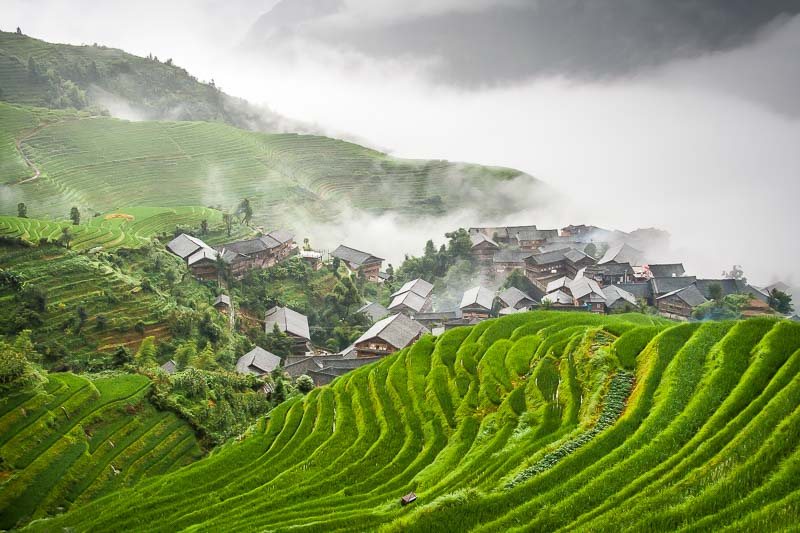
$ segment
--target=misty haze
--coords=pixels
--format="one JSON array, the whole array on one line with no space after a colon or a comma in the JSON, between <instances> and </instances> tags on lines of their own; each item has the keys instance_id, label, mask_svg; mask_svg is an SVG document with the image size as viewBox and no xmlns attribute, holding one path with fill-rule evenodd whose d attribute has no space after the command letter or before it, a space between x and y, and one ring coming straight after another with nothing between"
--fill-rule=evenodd
<instances>
[{"instance_id":1,"label":"misty haze","mask_svg":"<svg viewBox=\"0 0 800 533\"><path fill-rule=\"evenodd\" d=\"M0 530L282 530L558 531L786 530L798 523L796 360L800 353L800 148L800 2L731 0L140 0L3 0L0 4L0 386Z\"/></svg>"}]
</instances>

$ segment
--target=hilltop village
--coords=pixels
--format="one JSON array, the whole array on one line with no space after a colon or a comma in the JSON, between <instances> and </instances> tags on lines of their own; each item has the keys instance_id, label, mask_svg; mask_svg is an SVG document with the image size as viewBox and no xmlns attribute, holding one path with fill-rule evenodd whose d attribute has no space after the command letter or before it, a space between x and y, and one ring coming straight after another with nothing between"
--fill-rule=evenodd
<instances>
[{"instance_id":1,"label":"hilltop village","mask_svg":"<svg viewBox=\"0 0 800 533\"><path fill-rule=\"evenodd\" d=\"M538 309L577 311L598 314L644 312L679 321L719 317L713 314L733 308L743 317L778 314L771 306L776 292L788 292L789 287L781 282L762 288L748 284L740 270L718 279L702 279L687 272L682 262L650 263L647 251L664 236L656 230L639 230L631 234L584 225L573 225L558 229L541 229L531 226L474 227L461 231L474 272L471 285L459 287L457 297L449 306L436 301L437 283L420 277L408 280L396 279L394 268L381 257L343 244L331 251L313 250L308 244L297 246L293 233L283 230L267 232L258 237L212 246L189 234L180 234L167 244L167 250L180 258L195 278L208 281L227 279L240 280L252 270L268 269L290 259L302 262L313 271L331 268L385 296L383 302L363 299L356 313L369 327L345 348L335 352L313 343L308 316L287 306L277 304L255 319L266 334L279 333L289 338L290 353L280 357L259 346L238 359L237 372L265 376L281 368L292 378L309 375L317 385L327 384L336 377L406 347L427 333L439 334L455 327L473 325L487 319ZM244 319L250 319L248 311L234 303L223 288L212 306L229 318L232 327L238 310ZM175 372L174 360L161 367L168 372ZM453 287L443 285L443 290L453 292Z\"/></svg>"}]
</instances>

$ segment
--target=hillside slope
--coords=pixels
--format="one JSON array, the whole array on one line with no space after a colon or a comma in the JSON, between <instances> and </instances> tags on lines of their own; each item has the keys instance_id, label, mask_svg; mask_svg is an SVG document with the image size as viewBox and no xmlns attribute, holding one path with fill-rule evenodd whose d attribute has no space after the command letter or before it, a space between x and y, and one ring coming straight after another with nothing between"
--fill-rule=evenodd
<instances>
[{"instance_id":1,"label":"hillside slope","mask_svg":"<svg viewBox=\"0 0 800 533\"><path fill-rule=\"evenodd\" d=\"M199 458L201 451L190 425L170 413L156 411L144 397L150 382L145 376L131 374L100 377L91 380L72 374L50 374L48 383L41 392L9 394L0 400L0 529L8 529L25 522L97 498L119 487L128 486L145 477L172 471Z\"/></svg>"},{"instance_id":2,"label":"hillside slope","mask_svg":"<svg viewBox=\"0 0 800 533\"><path fill-rule=\"evenodd\" d=\"M88 118L64 112L39 123L42 111L0 104L0 118L14 117L14 121L0 121L0 139L17 139L23 153L42 175L26 183L6 186L0 196L0 214L15 214L18 201L27 203L29 217L66 217L71 205L101 213L128 207L220 206L232 210L245 196L252 201L256 222L270 227L283 226L295 229L307 222L329 222L358 209L378 213L391 211L410 216L426 213L440 215L472 204L484 214L509 214L530 204L535 198L509 194L509 186L531 187L537 180L516 170L437 161L398 159L357 145L325 137L305 135L251 133L219 123L197 122L131 122L102 117ZM15 142L7 140L0 148L4 158L14 159ZM19 177L22 172L18 158L8 177ZM0 182L14 181L0 176ZM30 123L39 124L31 131Z\"/></svg>"},{"instance_id":3,"label":"hillside slope","mask_svg":"<svg viewBox=\"0 0 800 533\"><path fill-rule=\"evenodd\" d=\"M45 42L25 35L0 31L0 101L33 106L56 108L98 106L108 109L115 115L143 120L193 120L223 122L237 127L258 131L294 131L311 132L316 131L307 125L284 117L265 108L257 108L243 100L229 96L210 83L201 83L184 69L172 64L171 60L139 57L120 50L94 44L78 46Z\"/></svg>"},{"instance_id":4,"label":"hillside slope","mask_svg":"<svg viewBox=\"0 0 800 533\"><path fill-rule=\"evenodd\" d=\"M800 324L762 319L733 323L673 324L641 315L602 317L576 313L539 312L516 315L450 331L437 338L425 337L408 349L350 373L296 401L283 403L243 442L227 445L209 458L167 476L147 480L54 519L31 524L31 530L113 531L118 530L176 531L192 527L210 531L287 530L484 531L648 531L741 529L762 531L793 527L800 519L798 476L800 432ZM401 508L398 499L413 489L420 498L410 506Z\"/></svg>"}]
</instances>

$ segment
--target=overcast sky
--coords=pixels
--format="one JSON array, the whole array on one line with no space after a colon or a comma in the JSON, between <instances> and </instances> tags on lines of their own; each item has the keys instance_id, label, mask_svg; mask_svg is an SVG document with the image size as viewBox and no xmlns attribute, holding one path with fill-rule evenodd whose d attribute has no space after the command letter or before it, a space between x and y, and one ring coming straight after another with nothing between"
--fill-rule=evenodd
<instances>
[{"instance_id":1,"label":"overcast sky","mask_svg":"<svg viewBox=\"0 0 800 533\"><path fill-rule=\"evenodd\" d=\"M0 4L0 28L19 26L28 34L51 41L107 44L138 54L171 58L203 79L214 78L224 90L334 132L343 131L398 156L446 159L516 167L547 182L561 193L546 205L508 222L554 225L588 223L627 230L654 225L672 232L674 247L658 260L685 259L689 271L711 277L739 262L754 282L768 283L778 276L798 282L800 201L800 18L796 15L799 2L726 0L541 0L424 0L198 0L169 1L3 0ZM379 224L348 228L351 243L376 247L376 253L418 252L426 238L441 234L446 228L419 227L398 244L386 243L385 234L394 222L383 218ZM473 222L467 212L441 225Z\"/></svg>"}]
</instances>

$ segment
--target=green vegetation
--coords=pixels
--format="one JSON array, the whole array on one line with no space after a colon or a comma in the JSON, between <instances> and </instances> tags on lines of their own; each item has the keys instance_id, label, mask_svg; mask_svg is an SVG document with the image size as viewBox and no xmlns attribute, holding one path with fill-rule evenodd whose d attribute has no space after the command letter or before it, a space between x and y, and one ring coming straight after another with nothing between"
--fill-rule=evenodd
<instances>
[{"instance_id":1,"label":"green vegetation","mask_svg":"<svg viewBox=\"0 0 800 533\"><path fill-rule=\"evenodd\" d=\"M142 375L124 374L94 376L90 379L72 374L48 374L44 385L36 389L23 389L0 397L0 529L8 529L98 498L122 487L131 486L141 479L176 470L200 457L201 450L190 426L172 414L155 410L146 397L150 381Z\"/></svg>"},{"instance_id":2,"label":"green vegetation","mask_svg":"<svg viewBox=\"0 0 800 533\"><path fill-rule=\"evenodd\" d=\"M357 208L376 213L393 210L405 215L440 214L460 207L474 194L492 194L497 183L525 175L513 170L437 161L402 160L347 142L311 135L251 133L218 123L198 122L130 122L104 117L87 118L73 112L50 112L0 104L0 149L10 162L7 176L0 176L2 184L26 177L15 142L41 175L28 183L9 186L0 198L0 213L12 215L21 201L27 205L29 218L66 218L74 205L84 212L108 214L139 207L215 206L233 211L247 197L253 222L268 227L298 228L307 222L331 222L347 208ZM459 187L450 186L456 176L462 181ZM489 215L491 201L481 204ZM36 171L29 169L27 175L32 177Z\"/></svg>"},{"instance_id":3,"label":"green vegetation","mask_svg":"<svg viewBox=\"0 0 800 533\"><path fill-rule=\"evenodd\" d=\"M33 522L31 530L141 530L171 531L191 527L203 529L381 529L387 531L476 530L602 531L749 528L772 531L796 524L798 409L800 402L800 325L775 319L676 325L653 317L636 314L604 317L562 312L535 312L515 315L425 338L409 348L338 378L331 386L312 390L279 405L240 442L225 445L208 458L165 476L149 479L49 520ZM419 498L412 506L401 507L398 497L413 490Z\"/></svg>"}]
</instances>

